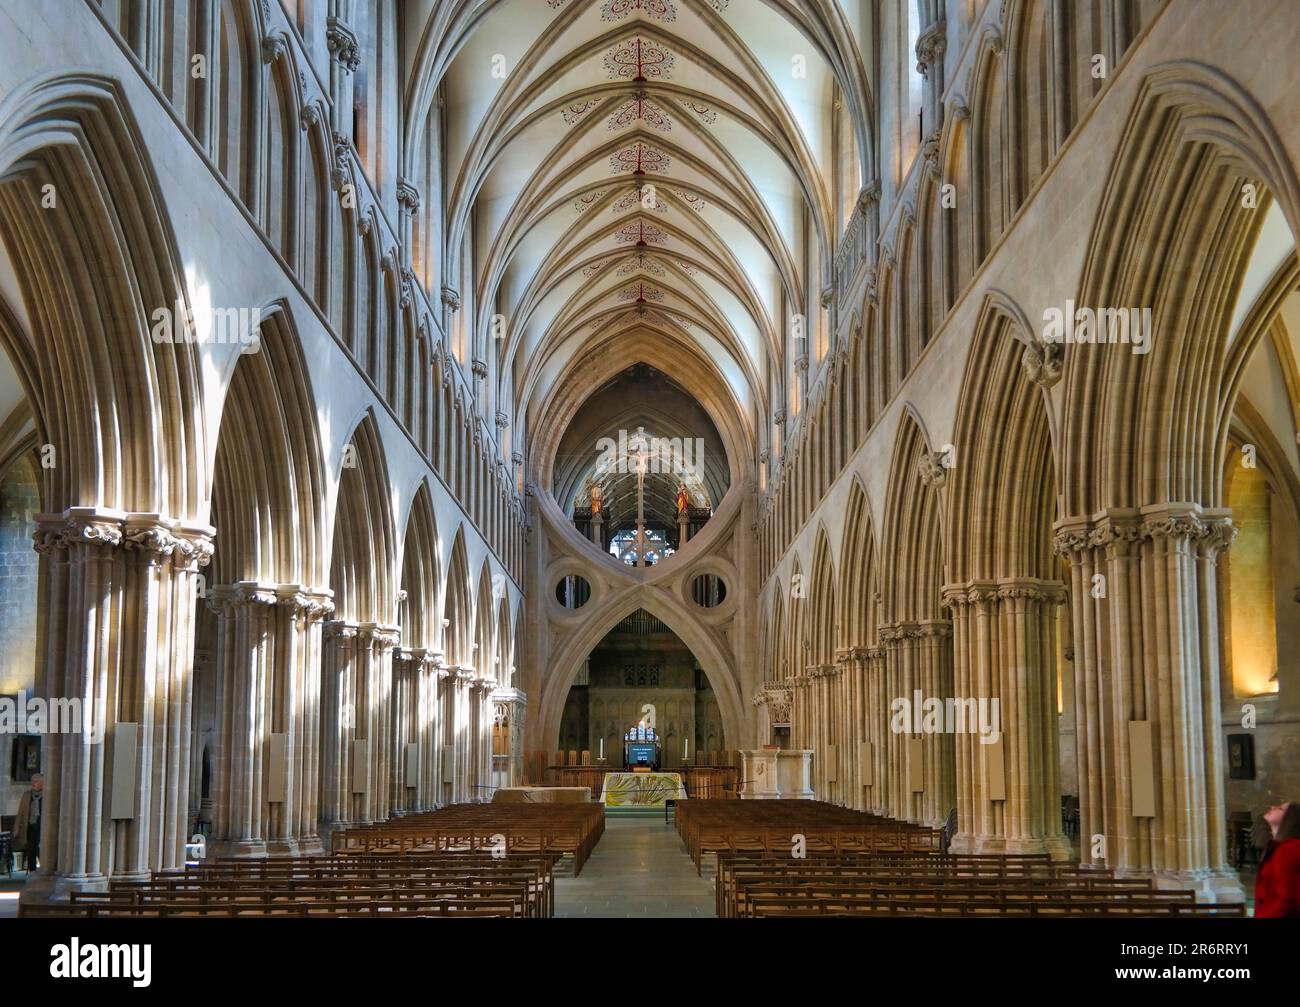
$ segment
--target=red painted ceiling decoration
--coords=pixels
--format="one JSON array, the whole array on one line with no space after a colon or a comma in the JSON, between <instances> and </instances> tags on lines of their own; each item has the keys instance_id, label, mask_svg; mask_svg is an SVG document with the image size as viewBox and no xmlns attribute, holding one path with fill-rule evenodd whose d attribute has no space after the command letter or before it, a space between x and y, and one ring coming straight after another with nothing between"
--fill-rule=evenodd
<instances>
[{"instance_id":1,"label":"red painted ceiling decoration","mask_svg":"<svg viewBox=\"0 0 1300 1007\"><path fill-rule=\"evenodd\" d=\"M667 48L653 41L634 36L615 46L605 54L604 63L611 78L625 78L640 83L653 78L664 79L669 77L676 58Z\"/></svg>"},{"instance_id":2,"label":"red painted ceiling decoration","mask_svg":"<svg viewBox=\"0 0 1300 1007\"><path fill-rule=\"evenodd\" d=\"M665 270L654 259L649 257L643 250L633 256L629 256L619 267L616 275L625 276L637 270L643 270L659 277L665 276Z\"/></svg>"},{"instance_id":3,"label":"red painted ceiling decoration","mask_svg":"<svg viewBox=\"0 0 1300 1007\"><path fill-rule=\"evenodd\" d=\"M636 189L632 189L612 204L613 212L618 213L639 207L644 210L661 213L668 213L668 207L665 202L656 198L651 201L646 200L642 191Z\"/></svg>"},{"instance_id":4,"label":"red painted ceiling decoration","mask_svg":"<svg viewBox=\"0 0 1300 1007\"><path fill-rule=\"evenodd\" d=\"M667 236L663 230L652 224L644 221L636 221L623 225L616 233L616 241L623 243L634 243L638 245L659 244L666 242Z\"/></svg>"},{"instance_id":5,"label":"red painted ceiling decoration","mask_svg":"<svg viewBox=\"0 0 1300 1007\"><path fill-rule=\"evenodd\" d=\"M594 107L600 103L599 99L592 99L587 101L571 104L565 107L562 111L562 116L565 123L571 126L577 123Z\"/></svg>"},{"instance_id":6,"label":"red painted ceiling decoration","mask_svg":"<svg viewBox=\"0 0 1300 1007\"><path fill-rule=\"evenodd\" d=\"M678 14L672 0L605 0L602 6L600 16L602 21L611 22L623 19L634 13L666 22L673 22Z\"/></svg>"},{"instance_id":7,"label":"red painted ceiling decoration","mask_svg":"<svg viewBox=\"0 0 1300 1007\"><path fill-rule=\"evenodd\" d=\"M666 154L657 148L639 141L620 150L611 157L610 162L613 173L630 172L636 175L666 172L670 166L671 160Z\"/></svg>"},{"instance_id":8,"label":"red painted ceiling decoration","mask_svg":"<svg viewBox=\"0 0 1300 1007\"><path fill-rule=\"evenodd\" d=\"M618 296L619 300L640 302L651 301L662 301L664 297L664 292L658 288L648 285L643 280L628 286L619 292Z\"/></svg>"},{"instance_id":9,"label":"red painted ceiling decoration","mask_svg":"<svg viewBox=\"0 0 1300 1007\"><path fill-rule=\"evenodd\" d=\"M644 122L654 128L668 132L672 127L672 122L659 105L647 97L644 91L640 91L633 97L627 100L608 120L607 129L614 130L623 128L639 120Z\"/></svg>"}]
</instances>

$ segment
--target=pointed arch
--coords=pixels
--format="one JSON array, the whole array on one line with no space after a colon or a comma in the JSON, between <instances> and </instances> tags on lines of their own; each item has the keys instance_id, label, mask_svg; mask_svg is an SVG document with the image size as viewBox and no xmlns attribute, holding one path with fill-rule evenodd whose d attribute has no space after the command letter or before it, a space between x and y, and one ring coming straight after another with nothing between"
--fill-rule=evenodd
<instances>
[{"instance_id":1,"label":"pointed arch","mask_svg":"<svg viewBox=\"0 0 1300 1007\"><path fill-rule=\"evenodd\" d=\"M1224 376L1234 299L1270 195L1277 200L1293 236L1300 225L1300 184L1271 123L1254 99L1225 74L1196 63L1177 62L1160 65L1145 77L1122 138L1090 241L1077 305L1150 308L1150 338L1142 353L1123 346L1076 343L1066 349L1064 470L1079 474L1065 486L1067 515L1093 514L1105 508L1191 500L1212 508L1221 505L1220 465L1233 393ZM1261 208L1242 212L1242 191L1249 184L1261 196Z\"/></svg>"},{"instance_id":2,"label":"pointed arch","mask_svg":"<svg viewBox=\"0 0 1300 1007\"><path fill-rule=\"evenodd\" d=\"M443 610L443 652L445 661L450 665L468 666L471 659L470 651L472 622L470 578L462 525L458 527L449 556Z\"/></svg>"},{"instance_id":3,"label":"pointed arch","mask_svg":"<svg viewBox=\"0 0 1300 1007\"><path fill-rule=\"evenodd\" d=\"M212 494L212 519L220 531L210 574L216 585L247 581L315 586L323 584L325 569L325 485L315 405L297 331L287 307L277 303L260 326L256 352L239 355L228 388L219 428Z\"/></svg>"},{"instance_id":4,"label":"pointed arch","mask_svg":"<svg viewBox=\"0 0 1300 1007\"><path fill-rule=\"evenodd\" d=\"M205 519L208 479L198 354L192 341L174 338L177 309L190 314L181 266L157 182L138 128L115 81L84 73L47 77L0 103L0 235L22 290L26 291L30 333L18 325L0 325L0 334L34 408L42 442L54 445L59 464L44 472L47 506L55 513L74 506L96 506L196 520ZM45 185L54 186L56 206L42 206Z\"/></svg>"},{"instance_id":5,"label":"pointed arch","mask_svg":"<svg viewBox=\"0 0 1300 1007\"><path fill-rule=\"evenodd\" d=\"M841 643L841 628L838 624L837 581L828 537L824 526L818 529L811 568L810 605L808 633L808 663L812 665L828 665L833 663L836 651Z\"/></svg>"},{"instance_id":6,"label":"pointed arch","mask_svg":"<svg viewBox=\"0 0 1300 1007\"><path fill-rule=\"evenodd\" d=\"M1057 499L1057 473L1047 392L1025 375L1022 356L1044 352L1036 341L1020 308L996 290L986 297L976 328L959 399L954 440L962 461L952 471L951 508L947 554L953 583L1020 577L1056 580L1060 574L1052 550L1052 531Z\"/></svg>"},{"instance_id":7,"label":"pointed arch","mask_svg":"<svg viewBox=\"0 0 1300 1007\"><path fill-rule=\"evenodd\" d=\"M438 605L442 595L441 585L442 569L439 555L436 522L428 481L422 481L414 497L407 519L402 552L401 588L404 598L401 622L403 646L436 650L441 637Z\"/></svg>"},{"instance_id":8,"label":"pointed arch","mask_svg":"<svg viewBox=\"0 0 1300 1007\"><path fill-rule=\"evenodd\" d=\"M940 501L937 486L922 476L923 467L931 471L940 463L933 456L918 416L908 406L898 429L886 497L884 543L891 571L882 584L886 619L889 624L940 619L940 588L944 580L945 561L942 550Z\"/></svg>"},{"instance_id":9,"label":"pointed arch","mask_svg":"<svg viewBox=\"0 0 1300 1007\"><path fill-rule=\"evenodd\" d=\"M396 622L397 589L393 582L396 568L395 536L389 489L390 483L381 439L373 413L367 409L344 448L335 517L330 575L338 619L391 626Z\"/></svg>"},{"instance_id":10,"label":"pointed arch","mask_svg":"<svg viewBox=\"0 0 1300 1007\"><path fill-rule=\"evenodd\" d=\"M852 481L846 514L841 557L840 622L843 646L857 648L870 646L875 643L877 634L880 592L876 542L868 498L860 480L855 476Z\"/></svg>"}]
</instances>

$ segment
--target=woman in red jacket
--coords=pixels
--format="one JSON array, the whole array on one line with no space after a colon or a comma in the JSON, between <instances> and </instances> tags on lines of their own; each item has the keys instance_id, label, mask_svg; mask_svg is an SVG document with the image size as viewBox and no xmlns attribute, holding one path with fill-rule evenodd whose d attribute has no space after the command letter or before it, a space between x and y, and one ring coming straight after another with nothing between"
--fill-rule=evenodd
<instances>
[{"instance_id":1,"label":"woman in red jacket","mask_svg":"<svg viewBox=\"0 0 1300 1007\"><path fill-rule=\"evenodd\" d=\"M1255 918L1300 918L1300 803L1293 801L1271 807L1264 817L1273 833L1273 839L1266 849L1258 871L1255 893Z\"/></svg>"}]
</instances>

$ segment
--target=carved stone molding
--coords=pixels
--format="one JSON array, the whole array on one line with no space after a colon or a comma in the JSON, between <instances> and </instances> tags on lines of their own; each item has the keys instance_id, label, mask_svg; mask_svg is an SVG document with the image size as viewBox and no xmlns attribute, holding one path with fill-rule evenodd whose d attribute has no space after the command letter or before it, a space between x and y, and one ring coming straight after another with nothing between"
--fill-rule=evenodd
<instances>
[{"instance_id":1,"label":"carved stone molding","mask_svg":"<svg viewBox=\"0 0 1300 1007\"><path fill-rule=\"evenodd\" d=\"M1238 530L1226 512L1199 509L1196 505L1168 504L1141 510L1115 509L1104 512L1089 519L1074 518L1058 522L1053 544L1056 554L1075 555L1090 549L1106 549L1111 555L1121 555L1142 542L1163 542L1174 547L1189 546L1197 548L1202 556L1212 561L1234 541Z\"/></svg>"},{"instance_id":2,"label":"carved stone molding","mask_svg":"<svg viewBox=\"0 0 1300 1007\"><path fill-rule=\"evenodd\" d=\"M355 33L338 17L330 17L327 23L326 40L328 52L347 72L355 72L360 66L359 44Z\"/></svg>"},{"instance_id":3,"label":"carved stone molding","mask_svg":"<svg viewBox=\"0 0 1300 1007\"><path fill-rule=\"evenodd\" d=\"M918 461L918 474L923 484L937 489L945 485L948 475L948 469L943 462L945 456L943 452L925 452Z\"/></svg>"},{"instance_id":4,"label":"carved stone molding","mask_svg":"<svg viewBox=\"0 0 1300 1007\"><path fill-rule=\"evenodd\" d=\"M287 38L284 33L278 32L264 36L262 40L262 53L263 63L272 64L287 53Z\"/></svg>"},{"instance_id":5,"label":"carved stone molding","mask_svg":"<svg viewBox=\"0 0 1300 1007\"><path fill-rule=\"evenodd\" d=\"M396 189L396 199L399 206L404 210L413 214L420 208L421 198L418 189L407 180L399 180Z\"/></svg>"},{"instance_id":6,"label":"carved stone molding","mask_svg":"<svg viewBox=\"0 0 1300 1007\"><path fill-rule=\"evenodd\" d=\"M917 39L915 50L917 61L917 71L928 78L930 66L934 64L936 60L942 56L946 49L946 21L938 20L921 32Z\"/></svg>"},{"instance_id":7,"label":"carved stone molding","mask_svg":"<svg viewBox=\"0 0 1300 1007\"><path fill-rule=\"evenodd\" d=\"M1063 349L1061 344L1035 339L1025 346L1021 358L1022 369L1030 380L1042 387L1049 388L1055 385L1061 378L1063 371Z\"/></svg>"}]
</instances>

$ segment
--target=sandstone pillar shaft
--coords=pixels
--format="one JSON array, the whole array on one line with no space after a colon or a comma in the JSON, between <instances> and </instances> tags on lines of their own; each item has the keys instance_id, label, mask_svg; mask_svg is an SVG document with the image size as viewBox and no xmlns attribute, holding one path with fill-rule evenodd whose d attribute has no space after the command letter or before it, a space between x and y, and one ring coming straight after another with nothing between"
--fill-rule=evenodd
<instances>
[{"instance_id":1,"label":"sandstone pillar shaft","mask_svg":"<svg viewBox=\"0 0 1300 1007\"><path fill-rule=\"evenodd\" d=\"M195 611L202 567L212 555L212 528L150 515L81 507L36 517L35 547L41 555L37 695L70 711L75 699L81 720L47 734L42 763L47 784L41 846L42 868L29 881L23 898L38 901L62 898L71 890L103 887L107 880L145 878L151 871L180 868L188 827ZM114 806L114 773L131 780L131 807Z\"/></svg>"},{"instance_id":2,"label":"sandstone pillar shaft","mask_svg":"<svg viewBox=\"0 0 1300 1007\"><path fill-rule=\"evenodd\" d=\"M1198 888L1204 898L1238 900L1242 895L1236 876L1227 865L1222 780L1224 769L1220 726L1220 663L1216 559L1236 533L1225 511L1205 510L1194 504L1166 504L1135 510L1113 510L1057 523L1056 549L1070 561L1081 830L1081 861L1112 867L1117 873L1154 876L1161 885Z\"/></svg>"}]
</instances>

